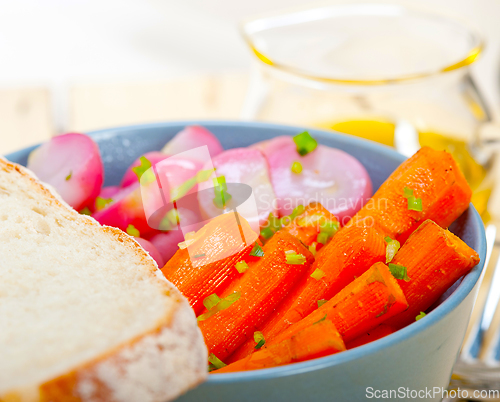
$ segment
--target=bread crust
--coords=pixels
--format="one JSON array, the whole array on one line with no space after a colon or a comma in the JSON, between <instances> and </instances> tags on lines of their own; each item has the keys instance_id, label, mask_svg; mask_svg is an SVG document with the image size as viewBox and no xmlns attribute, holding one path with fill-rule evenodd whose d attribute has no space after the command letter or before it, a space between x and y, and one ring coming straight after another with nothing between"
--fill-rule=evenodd
<instances>
[{"instance_id":1,"label":"bread crust","mask_svg":"<svg viewBox=\"0 0 500 402\"><path fill-rule=\"evenodd\" d=\"M44 196L52 207L64 210L67 214L68 219L73 219L82 224L96 226L105 233L134 251L150 268L150 274L155 278L167 297L175 299L175 307L171 310L152 328L105 353L92 359L71 370L45 382L20 389L14 389L0 396L0 402L105 402L126 402L130 401L153 402L162 402L174 399L191 388L204 381L207 376L207 350L197 323L195 315L187 301L171 283L167 281L150 255L129 235L114 227L102 226L91 217L80 214L63 201L55 191L48 186L41 183L32 172L17 164L9 162L0 156L0 173L18 174L29 180L33 190Z\"/></svg>"}]
</instances>

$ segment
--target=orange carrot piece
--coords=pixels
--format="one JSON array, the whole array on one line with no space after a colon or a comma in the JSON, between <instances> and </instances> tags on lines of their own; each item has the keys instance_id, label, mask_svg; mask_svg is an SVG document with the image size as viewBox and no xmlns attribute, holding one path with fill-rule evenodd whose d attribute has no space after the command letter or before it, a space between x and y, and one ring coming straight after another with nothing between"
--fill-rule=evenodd
<instances>
[{"instance_id":1,"label":"orange carrot piece","mask_svg":"<svg viewBox=\"0 0 500 402\"><path fill-rule=\"evenodd\" d=\"M341 229L332 239L317 255L315 262L309 271L272 314L258 330L262 332L266 339L271 339L293 324L305 317L317 308L319 300L327 300L331 298L356 278L360 276L377 261L385 261L386 245L383 234L376 229L361 225ZM255 343L251 338L229 358L229 362L243 358L254 351ZM318 279L310 277L315 271L326 275Z\"/></svg>"},{"instance_id":2,"label":"orange carrot piece","mask_svg":"<svg viewBox=\"0 0 500 402\"><path fill-rule=\"evenodd\" d=\"M322 225L326 222L329 222L340 225L336 217L332 214L319 203L313 202L306 206L303 212L290 222L285 222L285 226L280 230L288 233L294 236L307 246L311 245L316 241ZM318 250L324 245L319 242L317 249Z\"/></svg>"},{"instance_id":3,"label":"orange carrot piece","mask_svg":"<svg viewBox=\"0 0 500 402\"><path fill-rule=\"evenodd\" d=\"M380 325L354 339L345 345L347 349L351 349L374 341L380 339L397 331L397 328L386 324L380 324Z\"/></svg>"},{"instance_id":4,"label":"orange carrot piece","mask_svg":"<svg viewBox=\"0 0 500 402\"><path fill-rule=\"evenodd\" d=\"M402 290L386 265L378 261L367 271L347 286L333 298L303 319L268 341L269 345L278 343L320 320L329 319L333 322L346 343L374 328L389 318L405 310L408 306Z\"/></svg>"},{"instance_id":5,"label":"orange carrot piece","mask_svg":"<svg viewBox=\"0 0 500 402\"><path fill-rule=\"evenodd\" d=\"M204 309L203 300L208 296L214 293L221 293L233 280L241 275L235 268L236 263L248 258L257 235L252 230L246 220L239 216L239 225L233 213L227 213L214 218L194 235L193 240L187 240L188 247L177 251L162 269L163 273L168 280L172 282L187 299L197 315Z\"/></svg>"},{"instance_id":6,"label":"orange carrot piece","mask_svg":"<svg viewBox=\"0 0 500 402\"><path fill-rule=\"evenodd\" d=\"M240 371L260 369L272 367L302 361L333 354L342 351L346 350L343 340L334 325L330 320L325 320L308 327L278 344L266 347L243 359L217 370L212 374L219 374Z\"/></svg>"},{"instance_id":7,"label":"orange carrot piece","mask_svg":"<svg viewBox=\"0 0 500 402\"><path fill-rule=\"evenodd\" d=\"M421 311L425 311L452 285L461 277L470 271L479 261L479 255L459 238L447 230L443 229L432 221L427 220L411 235L393 259L392 263L406 267L407 271L408 281L397 279L409 304L408 310L390 319L387 323L400 328L414 322L416 317Z\"/></svg>"},{"instance_id":8,"label":"orange carrot piece","mask_svg":"<svg viewBox=\"0 0 500 402\"><path fill-rule=\"evenodd\" d=\"M239 291L240 298L226 309L219 312L203 321L199 321L199 326L204 336L206 344L210 352L215 354L222 361L244 342L253 335L256 329L269 315L283 299L298 280L308 271L314 260L312 254L301 244L299 240L288 234L278 232L264 247L264 256L224 292L221 299ZM287 263L287 251L304 256L304 264L293 264Z\"/></svg>"},{"instance_id":9,"label":"orange carrot piece","mask_svg":"<svg viewBox=\"0 0 500 402\"><path fill-rule=\"evenodd\" d=\"M447 227L468 208L472 194L470 187L451 154L444 151L437 151L427 147L422 147L417 153L400 165L380 187L371 199L353 218L347 225L354 224L359 220L378 225L391 237L403 243L414 230L426 219L431 219L442 227ZM412 190L415 198L421 198L422 211L408 210L408 201L405 195L405 188Z\"/></svg>"}]
</instances>

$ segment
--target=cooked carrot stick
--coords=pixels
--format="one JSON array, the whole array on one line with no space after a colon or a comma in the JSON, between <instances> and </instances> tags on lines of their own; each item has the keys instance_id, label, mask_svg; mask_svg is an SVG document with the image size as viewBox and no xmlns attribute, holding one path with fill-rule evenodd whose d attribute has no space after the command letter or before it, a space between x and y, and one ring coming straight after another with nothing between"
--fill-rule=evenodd
<instances>
[{"instance_id":1,"label":"cooked carrot stick","mask_svg":"<svg viewBox=\"0 0 500 402\"><path fill-rule=\"evenodd\" d=\"M198 323L209 351L222 360L228 356L247 339L253 336L255 330L269 315L289 292L296 282L308 271L314 260L312 254L294 237L286 233L277 233L263 248L264 256L254 265L237 281L230 286L221 297L222 299L239 293L239 298L227 308Z\"/></svg>"},{"instance_id":2,"label":"cooked carrot stick","mask_svg":"<svg viewBox=\"0 0 500 402\"><path fill-rule=\"evenodd\" d=\"M265 322L257 329L264 334L266 339L271 339L293 324L301 320L318 307L318 301L330 299L356 278L360 276L377 261L385 261L386 245L383 234L376 229L361 225L341 229L332 239L317 255L315 262L309 271ZM253 352L255 344L251 338L243 345L229 358L229 362L235 361L244 357Z\"/></svg>"},{"instance_id":3,"label":"cooked carrot stick","mask_svg":"<svg viewBox=\"0 0 500 402\"><path fill-rule=\"evenodd\" d=\"M411 235L393 259L393 264L405 267L409 281L397 279L409 304L408 310L388 320L386 323L400 328L414 322L416 317L421 311L425 311L453 284L479 262L479 255L459 238L447 230L440 227L428 219Z\"/></svg>"},{"instance_id":4,"label":"cooked carrot stick","mask_svg":"<svg viewBox=\"0 0 500 402\"><path fill-rule=\"evenodd\" d=\"M359 220L371 221L382 228L391 237L403 243L414 230L426 219L431 219L442 227L447 227L468 208L471 198L472 192L466 180L452 156L445 151L437 151L427 147L423 147L413 156L399 166L380 187L371 199L351 220L348 225L354 224Z\"/></svg>"},{"instance_id":5,"label":"cooked carrot stick","mask_svg":"<svg viewBox=\"0 0 500 402\"><path fill-rule=\"evenodd\" d=\"M203 300L208 296L214 293L221 293L234 279L241 275L235 268L236 263L247 259L253 247L254 242L257 236L252 230L246 220L239 216L239 224L234 213L227 213L213 219L185 242L186 248L178 250L161 270L167 279L173 283L188 300L197 315L204 309Z\"/></svg>"},{"instance_id":6,"label":"cooked carrot stick","mask_svg":"<svg viewBox=\"0 0 500 402\"><path fill-rule=\"evenodd\" d=\"M363 334L349 342L346 346L347 349L351 349L374 341L380 339L397 331L397 328L391 326L384 323L379 325L371 330Z\"/></svg>"},{"instance_id":7,"label":"cooked carrot stick","mask_svg":"<svg viewBox=\"0 0 500 402\"><path fill-rule=\"evenodd\" d=\"M362 275L356 279L330 300L303 319L268 341L268 345L276 344L317 322L326 318L332 321L346 343L371 330L389 318L405 310L408 306L403 293L396 280L389 269L385 264L378 262Z\"/></svg>"},{"instance_id":8,"label":"cooked carrot stick","mask_svg":"<svg viewBox=\"0 0 500 402\"><path fill-rule=\"evenodd\" d=\"M323 207L320 203L313 202L304 208L304 211L292 220L290 222L286 221L286 217L282 218L284 221L284 227L280 230L288 233L294 236L307 246L312 245L315 241L317 244L316 249L318 250L331 239L334 234L341 227L336 217ZM319 234L320 239L317 238Z\"/></svg>"},{"instance_id":9,"label":"cooked carrot stick","mask_svg":"<svg viewBox=\"0 0 500 402\"><path fill-rule=\"evenodd\" d=\"M343 340L331 320L325 320L308 327L278 344L273 345L268 348L264 348L245 358L222 368L212 373L218 374L241 371L267 368L307 360L332 354L342 351L346 349Z\"/></svg>"}]
</instances>

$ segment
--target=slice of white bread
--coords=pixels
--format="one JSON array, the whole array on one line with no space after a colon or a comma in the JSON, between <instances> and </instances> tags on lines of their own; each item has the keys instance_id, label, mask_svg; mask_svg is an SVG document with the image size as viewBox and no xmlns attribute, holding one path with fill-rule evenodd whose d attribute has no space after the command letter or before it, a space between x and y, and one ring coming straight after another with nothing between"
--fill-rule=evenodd
<instances>
[{"instance_id":1,"label":"slice of white bread","mask_svg":"<svg viewBox=\"0 0 500 402\"><path fill-rule=\"evenodd\" d=\"M91 218L77 213L25 169L0 158L0 401L108 401L161 402L173 399L207 377L207 351L193 311L174 286L165 279L153 260L130 236L115 228L103 227Z\"/></svg>"}]
</instances>

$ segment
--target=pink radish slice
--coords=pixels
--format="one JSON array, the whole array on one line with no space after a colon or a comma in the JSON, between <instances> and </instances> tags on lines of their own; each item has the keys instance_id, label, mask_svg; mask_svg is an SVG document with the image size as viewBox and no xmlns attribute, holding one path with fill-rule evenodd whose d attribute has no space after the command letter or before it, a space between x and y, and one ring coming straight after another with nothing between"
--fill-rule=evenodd
<instances>
[{"instance_id":1,"label":"pink radish slice","mask_svg":"<svg viewBox=\"0 0 500 402\"><path fill-rule=\"evenodd\" d=\"M175 155L201 146L206 145L212 158L220 154L223 150L219 140L209 131L205 128L200 126L188 126L178 133L166 144L162 150L162 153L170 155ZM206 162L204 159L202 162Z\"/></svg>"},{"instance_id":2,"label":"pink radish slice","mask_svg":"<svg viewBox=\"0 0 500 402\"><path fill-rule=\"evenodd\" d=\"M127 170L124 175L121 183L121 187L126 187L134 183L138 182L137 174L131 169L135 167L141 166L141 161L138 157ZM143 154L142 156L146 157L151 164L154 165L165 159L169 157L169 156L163 153L157 151L154 151Z\"/></svg>"},{"instance_id":3,"label":"pink radish slice","mask_svg":"<svg viewBox=\"0 0 500 402\"><path fill-rule=\"evenodd\" d=\"M138 242L145 251L148 252L151 257L155 260L157 264L160 269L163 268L164 264L164 260L157 248L149 241L139 237L135 237L134 239Z\"/></svg>"},{"instance_id":4,"label":"pink radish slice","mask_svg":"<svg viewBox=\"0 0 500 402\"><path fill-rule=\"evenodd\" d=\"M164 262L168 262L177 251L179 249L178 244L184 241L183 231L179 230L174 230L166 232L156 234L148 240L155 246L162 257Z\"/></svg>"},{"instance_id":5,"label":"pink radish slice","mask_svg":"<svg viewBox=\"0 0 500 402\"><path fill-rule=\"evenodd\" d=\"M53 186L65 202L77 210L80 210L87 206L91 206L94 200L100 192L104 176L103 166L98 147L94 141L87 135L75 133L68 133L53 138L36 149L29 155L27 168L34 172L40 180Z\"/></svg>"},{"instance_id":6,"label":"pink radish slice","mask_svg":"<svg viewBox=\"0 0 500 402\"><path fill-rule=\"evenodd\" d=\"M312 152L304 156L299 155L292 137L283 136L275 138L263 149L269 163L271 179L277 199L280 215L289 215L297 205L306 205L313 201L319 202L332 213L344 224L359 210L372 194L372 183L366 170L358 160L343 151L325 146L320 145ZM303 168L301 174L293 173L291 167L294 162L299 162Z\"/></svg>"},{"instance_id":7,"label":"pink radish slice","mask_svg":"<svg viewBox=\"0 0 500 402\"><path fill-rule=\"evenodd\" d=\"M276 214L277 212L274 192L270 180L268 166L266 159L259 150L247 148L237 148L225 151L212 159L213 166L216 170L217 177L224 176L227 183L241 183L249 185L252 188L253 196L256 202L257 211L256 222L261 226L266 222L270 213ZM199 195L200 207L202 215L207 218L211 218L217 216L221 213L220 209L216 207L213 201L213 194L207 191L201 192L201 190L213 188L213 182L210 180L200 184L200 191ZM239 206L236 206L231 199L227 205L228 210ZM249 222L253 229L252 222Z\"/></svg>"},{"instance_id":8,"label":"pink radish slice","mask_svg":"<svg viewBox=\"0 0 500 402\"><path fill-rule=\"evenodd\" d=\"M159 210L165 205L170 203L170 195L172 191L187 181L195 176L202 166L200 162L192 160L170 157L154 165L162 186L161 190L158 189L158 183L155 181L149 185L152 187L145 186L141 183L136 183L128 186L120 190L113 198L113 202L109 204L103 209L95 213L93 217L102 224L117 227L125 231L129 225L133 225L140 232L142 236L147 234L158 228L149 226L147 218L151 216L154 212ZM190 216L197 214L197 204L194 212L185 214L191 221L199 218ZM198 185L194 185L186 194L190 194L196 192Z\"/></svg>"}]
</instances>

